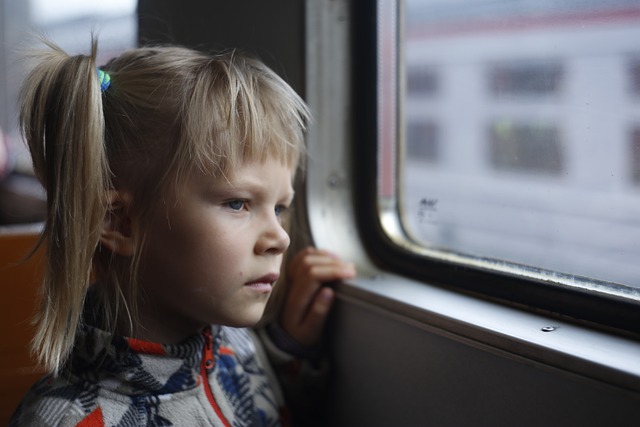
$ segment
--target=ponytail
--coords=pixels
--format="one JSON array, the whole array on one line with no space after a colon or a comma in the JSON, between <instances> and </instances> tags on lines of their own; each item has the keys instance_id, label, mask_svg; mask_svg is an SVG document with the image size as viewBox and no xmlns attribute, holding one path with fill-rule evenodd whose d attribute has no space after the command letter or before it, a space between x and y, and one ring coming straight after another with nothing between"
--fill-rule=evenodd
<instances>
[{"instance_id":1,"label":"ponytail","mask_svg":"<svg viewBox=\"0 0 640 427\"><path fill-rule=\"evenodd\" d=\"M31 154L36 175L46 190L47 198L47 214L44 230L38 245L46 245L46 264L40 306L35 320L36 334L32 343L32 350L47 371L57 374L68 358L81 317L87 288L89 284L93 257L99 242L100 234L107 207L106 201L110 178L104 142L104 124L100 84L97 76L96 61L97 42L93 40L90 56L81 55L70 56L51 43L45 42L49 49L34 54L35 66L22 86L20 124Z\"/></svg>"}]
</instances>

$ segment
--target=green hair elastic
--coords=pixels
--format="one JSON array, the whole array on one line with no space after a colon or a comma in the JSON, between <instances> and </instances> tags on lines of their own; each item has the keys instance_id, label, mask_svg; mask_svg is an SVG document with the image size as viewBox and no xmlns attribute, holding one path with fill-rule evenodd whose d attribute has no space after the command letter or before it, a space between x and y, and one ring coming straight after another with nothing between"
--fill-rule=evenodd
<instances>
[{"instance_id":1,"label":"green hair elastic","mask_svg":"<svg viewBox=\"0 0 640 427\"><path fill-rule=\"evenodd\" d=\"M109 74L100 69L97 69L101 92L104 93L110 85L111 81L111 78Z\"/></svg>"}]
</instances>

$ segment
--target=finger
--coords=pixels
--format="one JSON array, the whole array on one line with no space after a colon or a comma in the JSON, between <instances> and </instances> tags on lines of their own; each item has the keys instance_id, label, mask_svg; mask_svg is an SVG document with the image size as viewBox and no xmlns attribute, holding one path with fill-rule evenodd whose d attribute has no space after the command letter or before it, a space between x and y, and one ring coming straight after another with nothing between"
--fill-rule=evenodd
<instances>
[{"instance_id":1,"label":"finger","mask_svg":"<svg viewBox=\"0 0 640 427\"><path fill-rule=\"evenodd\" d=\"M288 262L294 263L298 260L310 255L319 255L326 256L334 258L339 258L338 256L329 251L309 246L297 252L295 256Z\"/></svg>"},{"instance_id":2,"label":"finger","mask_svg":"<svg viewBox=\"0 0 640 427\"><path fill-rule=\"evenodd\" d=\"M290 262L287 271L290 276L300 275L304 270L316 265L331 264L341 260L334 255L323 251L322 252L314 250L304 250L297 254Z\"/></svg>"},{"instance_id":3,"label":"finger","mask_svg":"<svg viewBox=\"0 0 640 427\"><path fill-rule=\"evenodd\" d=\"M296 315L300 315L306 311L306 307L311 303L322 284L328 282L351 278L355 276L355 269L352 264L340 263L342 262L324 265L318 265L310 267L305 273L297 277L291 278L291 286L288 298L288 307L298 307Z\"/></svg>"},{"instance_id":4,"label":"finger","mask_svg":"<svg viewBox=\"0 0 640 427\"><path fill-rule=\"evenodd\" d=\"M323 254L310 253L295 259L291 264L288 273L291 280L333 280L341 278L349 278L355 276L355 269L352 263L345 262L334 256ZM333 278L325 276L333 274L337 276Z\"/></svg>"},{"instance_id":5,"label":"finger","mask_svg":"<svg viewBox=\"0 0 640 427\"><path fill-rule=\"evenodd\" d=\"M298 299L306 294L311 295L315 294L322 281L329 281L352 277L356 271L352 265L344 263L336 258L307 252L301 256L296 258L290 267L287 277L289 284L289 292L293 299Z\"/></svg>"},{"instance_id":6,"label":"finger","mask_svg":"<svg viewBox=\"0 0 640 427\"><path fill-rule=\"evenodd\" d=\"M331 264L321 265L317 265L312 268L310 272L313 279L314 280L321 282L331 281L343 279L347 279L355 277L356 273L355 266L351 263L337 262Z\"/></svg>"},{"instance_id":7,"label":"finger","mask_svg":"<svg viewBox=\"0 0 640 427\"><path fill-rule=\"evenodd\" d=\"M299 329L294 332L298 337L293 337L302 344L308 346L313 346L318 344L323 334L325 324L332 305L335 298L335 293L331 288L325 287L318 292L311 305Z\"/></svg>"},{"instance_id":8,"label":"finger","mask_svg":"<svg viewBox=\"0 0 640 427\"><path fill-rule=\"evenodd\" d=\"M311 311L323 283L355 277L355 269L353 264L343 262L340 258L328 251L309 247L298 252L290 262L288 273L289 290L282 318L283 326L294 328L303 323L307 314Z\"/></svg>"}]
</instances>

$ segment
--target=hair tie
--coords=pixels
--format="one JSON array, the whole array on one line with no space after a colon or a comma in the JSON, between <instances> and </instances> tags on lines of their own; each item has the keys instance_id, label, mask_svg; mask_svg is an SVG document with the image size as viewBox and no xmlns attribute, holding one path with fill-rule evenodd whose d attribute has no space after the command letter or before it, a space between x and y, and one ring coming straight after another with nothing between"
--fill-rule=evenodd
<instances>
[{"instance_id":1,"label":"hair tie","mask_svg":"<svg viewBox=\"0 0 640 427\"><path fill-rule=\"evenodd\" d=\"M100 84L100 88L102 93L104 93L110 85L111 79L110 75L102 70L101 69L97 69L98 77Z\"/></svg>"}]
</instances>

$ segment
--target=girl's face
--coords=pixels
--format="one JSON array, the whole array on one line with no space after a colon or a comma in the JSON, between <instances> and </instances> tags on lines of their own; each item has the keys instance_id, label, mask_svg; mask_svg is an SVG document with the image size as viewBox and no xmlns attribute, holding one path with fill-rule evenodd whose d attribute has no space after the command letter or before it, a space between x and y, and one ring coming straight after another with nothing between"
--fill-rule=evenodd
<instances>
[{"instance_id":1,"label":"girl's face","mask_svg":"<svg viewBox=\"0 0 640 427\"><path fill-rule=\"evenodd\" d=\"M295 170L272 158L263 162L253 161L244 164L225 178L214 179L203 174L194 174L179 193L167 196L162 209L154 217L141 268L142 294L140 305L142 339L175 344L210 323L240 327L254 325L259 321L279 273L284 252L291 240L281 224L293 197L292 181Z\"/></svg>"}]
</instances>

